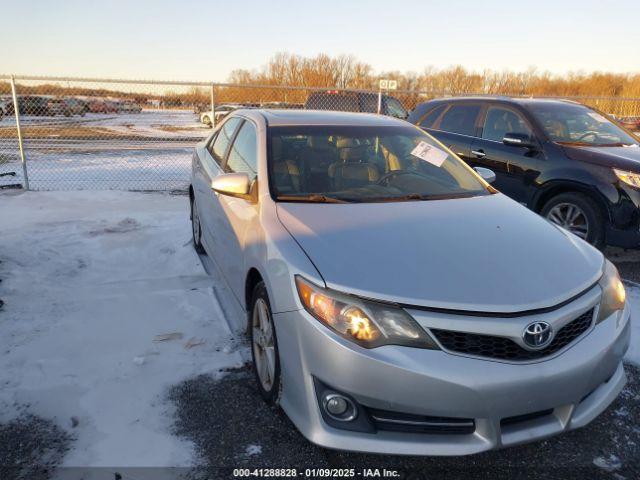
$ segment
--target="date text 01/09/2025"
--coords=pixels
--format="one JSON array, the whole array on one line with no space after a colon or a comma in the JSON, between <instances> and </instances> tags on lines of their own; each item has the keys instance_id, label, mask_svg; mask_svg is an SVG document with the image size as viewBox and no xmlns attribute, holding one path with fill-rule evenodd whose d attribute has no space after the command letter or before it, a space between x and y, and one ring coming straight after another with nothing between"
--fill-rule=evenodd
<instances>
[{"instance_id":1,"label":"date text 01/09/2025","mask_svg":"<svg viewBox=\"0 0 640 480\"><path fill-rule=\"evenodd\" d=\"M253 469L245 468L238 468L233 470L233 477L265 477L263 478L275 477L280 478L284 477L321 478L353 478L357 477L366 478L396 478L400 476L399 472L395 470L372 468L366 468L358 471L352 468L345 469L317 468L310 468L303 470L298 470L294 468L257 468Z\"/></svg>"}]
</instances>

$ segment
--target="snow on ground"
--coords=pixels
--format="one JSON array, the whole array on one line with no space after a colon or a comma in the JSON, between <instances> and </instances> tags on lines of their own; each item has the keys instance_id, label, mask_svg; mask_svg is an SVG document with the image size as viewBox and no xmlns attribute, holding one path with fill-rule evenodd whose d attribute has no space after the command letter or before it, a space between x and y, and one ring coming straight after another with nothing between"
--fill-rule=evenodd
<instances>
[{"instance_id":1,"label":"snow on ground","mask_svg":"<svg viewBox=\"0 0 640 480\"><path fill-rule=\"evenodd\" d=\"M125 134L131 134L149 136L172 137L186 137L203 138L211 133L210 128L199 122L199 116L191 111L185 110L145 110L138 114L115 114L107 115L105 119L97 119L91 126L105 126L110 130Z\"/></svg>"},{"instance_id":2,"label":"snow on ground","mask_svg":"<svg viewBox=\"0 0 640 480\"><path fill-rule=\"evenodd\" d=\"M0 297L6 302L0 316L0 422L6 422L26 412L51 419L77 438L63 465L67 466L172 466L192 464L192 445L170 434L172 418L169 404L165 402L165 389L186 378L240 364L243 360L234 345L220 306L211 287L216 281L205 273L191 245L187 196L96 191L92 192L36 192L0 194Z\"/></svg>"},{"instance_id":3,"label":"snow on ground","mask_svg":"<svg viewBox=\"0 0 640 480\"><path fill-rule=\"evenodd\" d=\"M84 116L42 116L22 115L20 119L22 127L39 126L44 126L51 129L51 133L55 135L55 127L71 126L104 127L114 132L130 135L160 137L186 137L203 138L210 133L211 129L199 121L199 115L190 110L145 110L138 114L132 113L88 113ZM15 128L15 118L10 115L0 119L0 127Z\"/></svg>"},{"instance_id":4,"label":"snow on ground","mask_svg":"<svg viewBox=\"0 0 640 480\"><path fill-rule=\"evenodd\" d=\"M32 152L29 159L28 170L30 188L37 190L157 190L161 191L186 190L190 182L191 164L194 147L174 148L165 148L93 151L74 151L54 153ZM14 164L14 171L20 172L21 166ZM7 177L6 182L15 181Z\"/></svg>"},{"instance_id":5,"label":"snow on ground","mask_svg":"<svg viewBox=\"0 0 640 480\"><path fill-rule=\"evenodd\" d=\"M37 190L108 190L112 189L129 190L165 190L185 189L188 184L194 145L212 131L199 123L195 113L187 111L144 111L139 114L88 114L83 117L24 117L25 126L46 126L47 135L31 139L27 133L25 140L25 151L30 187ZM16 138L0 138L0 173L15 172L15 176L0 177L0 185L22 183L22 167ZM64 129L68 127L86 129L87 138L71 136ZM96 136L96 127L121 135L116 137ZM12 128L12 124L5 119L0 126Z\"/></svg>"}]
</instances>

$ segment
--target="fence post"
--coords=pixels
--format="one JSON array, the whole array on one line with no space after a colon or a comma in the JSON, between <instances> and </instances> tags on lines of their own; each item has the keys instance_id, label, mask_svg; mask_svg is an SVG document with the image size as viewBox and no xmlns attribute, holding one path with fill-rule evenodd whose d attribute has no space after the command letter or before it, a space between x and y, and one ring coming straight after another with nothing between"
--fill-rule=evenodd
<instances>
[{"instance_id":1,"label":"fence post","mask_svg":"<svg viewBox=\"0 0 640 480\"><path fill-rule=\"evenodd\" d=\"M215 86L213 83L211 86L210 96L211 110L211 123L212 129L215 128L215 98Z\"/></svg>"},{"instance_id":2,"label":"fence post","mask_svg":"<svg viewBox=\"0 0 640 480\"><path fill-rule=\"evenodd\" d=\"M377 110L377 114L380 114L382 109L382 90L383 89L379 88L378 95Z\"/></svg>"},{"instance_id":3,"label":"fence post","mask_svg":"<svg viewBox=\"0 0 640 480\"><path fill-rule=\"evenodd\" d=\"M13 75L11 75L10 82L11 84L14 112L16 123L19 150L21 159L23 173L24 185L24 190L29 190L29 185L26 162L24 151L22 135L20 123L19 105L17 97L15 84L15 80Z\"/></svg>"}]
</instances>

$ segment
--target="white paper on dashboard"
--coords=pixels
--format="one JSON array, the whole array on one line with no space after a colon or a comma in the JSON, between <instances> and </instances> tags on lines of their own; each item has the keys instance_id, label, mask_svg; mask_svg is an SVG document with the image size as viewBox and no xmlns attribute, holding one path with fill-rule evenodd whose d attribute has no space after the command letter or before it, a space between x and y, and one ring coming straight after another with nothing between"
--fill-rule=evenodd
<instances>
[{"instance_id":1,"label":"white paper on dashboard","mask_svg":"<svg viewBox=\"0 0 640 480\"><path fill-rule=\"evenodd\" d=\"M595 120L601 123L608 123L608 121L606 118L599 114L595 112L588 112L588 115Z\"/></svg>"},{"instance_id":2,"label":"white paper on dashboard","mask_svg":"<svg viewBox=\"0 0 640 480\"><path fill-rule=\"evenodd\" d=\"M448 156L446 152L438 148L423 141L420 141L416 147L411 151L411 155L421 159L430 163L438 167L441 166Z\"/></svg>"}]
</instances>

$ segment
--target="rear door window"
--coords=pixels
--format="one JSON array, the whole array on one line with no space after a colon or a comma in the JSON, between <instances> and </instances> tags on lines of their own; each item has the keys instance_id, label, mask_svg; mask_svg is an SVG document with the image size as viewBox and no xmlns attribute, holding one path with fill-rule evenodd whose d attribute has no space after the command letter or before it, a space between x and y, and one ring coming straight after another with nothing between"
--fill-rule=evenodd
<instances>
[{"instance_id":1,"label":"rear door window","mask_svg":"<svg viewBox=\"0 0 640 480\"><path fill-rule=\"evenodd\" d=\"M481 109L480 104L453 104L444 114L436 128L443 131L470 136L474 136L476 121Z\"/></svg>"},{"instance_id":2,"label":"rear door window","mask_svg":"<svg viewBox=\"0 0 640 480\"><path fill-rule=\"evenodd\" d=\"M448 105L444 104L434 108L425 115L422 119L419 124L420 127L427 128L432 128L435 122L446 107Z\"/></svg>"}]
</instances>

